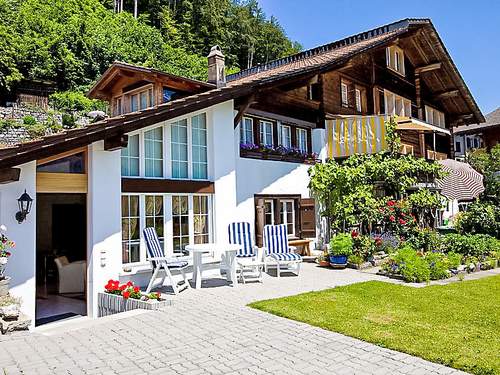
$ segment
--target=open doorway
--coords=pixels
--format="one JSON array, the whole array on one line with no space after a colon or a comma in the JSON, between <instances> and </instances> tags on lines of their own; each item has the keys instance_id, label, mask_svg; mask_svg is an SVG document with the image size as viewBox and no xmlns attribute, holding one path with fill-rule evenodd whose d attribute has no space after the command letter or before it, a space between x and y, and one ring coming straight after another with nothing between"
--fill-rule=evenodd
<instances>
[{"instance_id":1,"label":"open doorway","mask_svg":"<svg viewBox=\"0 0 500 375\"><path fill-rule=\"evenodd\" d=\"M86 194L80 193L37 193L37 233L36 246L37 250L36 273L36 326L58 320L85 315L87 308L86 303L87 285L86 281L87 263L87 243Z\"/></svg>"}]
</instances>

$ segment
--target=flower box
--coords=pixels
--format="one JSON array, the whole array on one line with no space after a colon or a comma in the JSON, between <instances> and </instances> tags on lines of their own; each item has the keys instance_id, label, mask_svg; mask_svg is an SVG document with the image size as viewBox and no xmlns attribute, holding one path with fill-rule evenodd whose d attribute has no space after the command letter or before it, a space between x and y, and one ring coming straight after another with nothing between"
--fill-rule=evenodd
<instances>
[{"instance_id":1,"label":"flower box","mask_svg":"<svg viewBox=\"0 0 500 375\"><path fill-rule=\"evenodd\" d=\"M157 310L172 305L172 300L162 300L160 301L152 299L146 301L130 298L125 299L123 296L119 295L102 292L98 292L98 317L101 317L116 314L122 312L136 309L153 310Z\"/></svg>"}]
</instances>

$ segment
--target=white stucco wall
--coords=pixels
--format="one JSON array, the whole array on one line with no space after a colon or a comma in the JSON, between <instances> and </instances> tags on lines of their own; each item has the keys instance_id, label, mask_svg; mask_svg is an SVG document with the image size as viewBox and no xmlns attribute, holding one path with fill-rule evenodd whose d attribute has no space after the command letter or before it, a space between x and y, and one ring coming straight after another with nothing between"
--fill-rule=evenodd
<instances>
[{"instance_id":1,"label":"white stucco wall","mask_svg":"<svg viewBox=\"0 0 500 375\"><path fill-rule=\"evenodd\" d=\"M22 298L22 311L32 319L32 325L34 325L35 313L36 282L35 277L36 221L36 162L31 162L19 166L21 172L19 181L6 184L0 185L0 224L4 224L7 228L7 236L16 243L6 269L6 275L12 277L10 285L10 293L14 296ZM15 215L18 210L18 204L17 200L25 190L34 199L31 212L21 224L16 221Z\"/></svg>"},{"instance_id":2,"label":"white stucco wall","mask_svg":"<svg viewBox=\"0 0 500 375\"><path fill-rule=\"evenodd\" d=\"M121 176L120 151L104 151L103 140L89 146L89 168L88 197L87 201L88 209L88 302L87 310L90 316L97 317L97 305L96 300L98 291L103 291L106 283L110 278L117 279L121 269Z\"/></svg>"}]
</instances>

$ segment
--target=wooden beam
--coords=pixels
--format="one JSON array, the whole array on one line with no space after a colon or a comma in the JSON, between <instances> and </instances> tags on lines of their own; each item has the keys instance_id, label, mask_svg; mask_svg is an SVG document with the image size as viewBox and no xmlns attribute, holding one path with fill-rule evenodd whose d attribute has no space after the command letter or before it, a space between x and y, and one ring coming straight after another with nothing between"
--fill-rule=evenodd
<instances>
[{"instance_id":1,"label":"wooden beam","mask_svg":"<svg viewBox=\"0 0 500 375\"><path fill-rule=\"evenodd\" d=\"M118 150L124 148L126 148L128 144L128 135L124 134L120 134L115 136L107 138L104 139L104 150L109 151L113 151Z\"/></svg>"},{"instance_id":2,"label":"wooden beam","mask_svg":"<svg viewBox=\"0 0 500 375\"><path fill-rule=\"evenodd\" d=\"M236 115L234 119L234 128L236 128L240 122L244 114L248 109L255 101L255 95L253 94L246 97L239 107L238 113Z\"/></svg>"},{"instance_id":3,"label":"wooden beam","mask_svg":"<svg viewBox=\"0 0 500 375\"><path fill-rule=\"evenodd\" d=\"M459 90L457 89L458 90L453 90L441 92L434 95L434 98L437 100L441 100L457 96L460 94Z\"/></svg>"},{"instance_id":4,"label":"wooden beam","mask_svg":"<svg viewBox=\"0 0 500 375\"><path fill-rule=\"evenodd\" d=\"M430 71L433 71L441 68L441 62L435 62L437 63L433 63L421 66L415 68L415 73L418 74Z\"/></svg>"},{"instance_id":5,"label":"wooden beam","mask_svg":"<svg viewBox=\"0 0 500 375\"><path fill-rule=\"evenodd\" d=\"M122 192L133 193L198 193L211 194L215 193L214 182L208 181L178 180L159 179L137 178L122 178Z\"/></svg>"},{"instance_id":6,"label":"wooden beam","mask_svg":"<svg viewBox=\"0 0 500 375\"><path fill-rule=\"evenodd\" d=\"M7 184L7 183L19 181L21 169L19 168L6 168L8 169L4 169L0 170L0 184Z\"/></svg>"}]
</instances>

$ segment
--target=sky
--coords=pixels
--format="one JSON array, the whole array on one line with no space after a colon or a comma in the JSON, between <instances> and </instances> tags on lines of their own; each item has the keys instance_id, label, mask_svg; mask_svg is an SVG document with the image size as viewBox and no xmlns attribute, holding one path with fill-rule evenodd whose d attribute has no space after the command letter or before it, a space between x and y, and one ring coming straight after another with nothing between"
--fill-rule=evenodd
<instances>
[{"instance_id":1,"label":"sky","mask_svg":"<svg viewBox=\"0 0 500 375\"><path fill-rule=\"evenodd\" d=\"M404 18L430 18L483 113L487 114L500 106L500 0L401 0L397 1L377 0L258 0L261 6L269 18L272 14L277 17L290 39L300 42L305 50L323 44Z\"/></svg>"}]
</instances>

